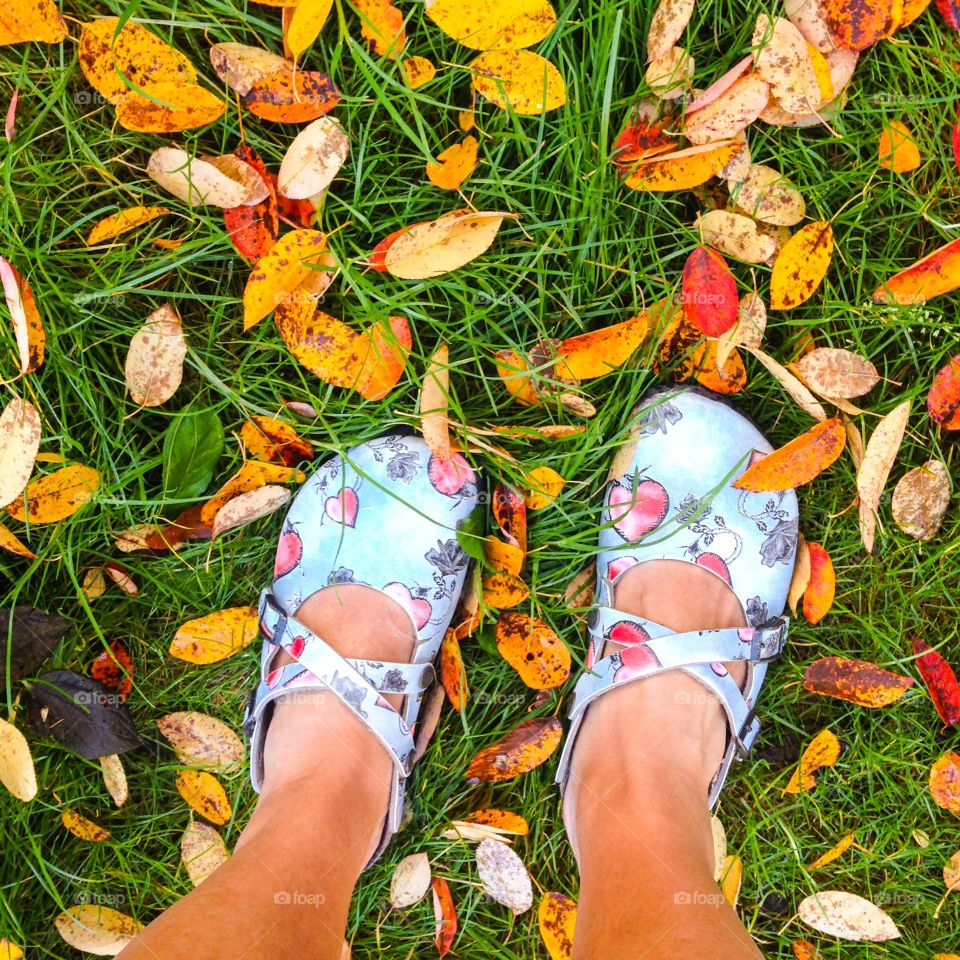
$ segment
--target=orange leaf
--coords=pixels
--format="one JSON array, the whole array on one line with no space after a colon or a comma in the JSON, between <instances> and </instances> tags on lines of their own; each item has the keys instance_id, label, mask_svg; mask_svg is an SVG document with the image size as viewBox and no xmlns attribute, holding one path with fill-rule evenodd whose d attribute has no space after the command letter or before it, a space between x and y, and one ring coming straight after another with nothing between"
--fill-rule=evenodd
<instances>
[{"instance_id":1,"label":"orange leaf","mask_svg":"<svg viewBox=\"0 0 960 960\"><path fill-rule=\"evenodd\" d=\"M948 364L937 373L928 394L927 403L928 412L932 420L949 430L960 429L960 355L950 359Z\"/></svg>"},{"instance_id":2,"label":"orange leaf","mask_svg":"<svg viewBox=\"0 0 960 960\"><path fill-rule=\"evenodd\" d=\"M523 566L525 554L519 547L511 543L507 543L492 535L484 539L484 549L485 557L490 566L499 571L515 576L519 576Z\"/></svg>"},{"instance_id":3,"label":"orange leaf","mask_svg":"<svg viewBox=\"0 0 960 960\"><path fill-rule=\"evenodd\" d=\"M32 524L52 523L70 516L91 499L99 483L99 473L92 468L75 463L31 482L26 489L26 500L22 495L6 507L7 512L17 520L28 521Z\"/></svg>"},{"instance_id":4,"label":"orange leaf","mask_svg":"<svg viewBox=\"0 0 960 960\"><path fill-rule=\"evenodd\" d=\"M219 781L212 774L201 770L183 769L178 772L176 782L177 788L184 800L198 813L213 823L219 825L225 824L232 818L232 809L225 791Z\"/></svg>"},{"instance_id":5,"label":"orange leaf","mask_svg":"<svg viewBox=\"0 0 960 960\"><path fill-rule=\"evenodd\" d=\"M636 190L661 192L691 189L701 185L714 176L741 150L742 144L738 141L727 141L692 147L640 161L631 170L625 181L626 185Z\"/></svg>"},{"instance_id":6,"label":"orange leaf","mask_svg":"<svg viewBox=\"0 0 960 960\"><path fill-rule=\"evenodd\" d=\"M528 510L541 510L553 503L563 490L566 480L552 468L541 466L528 471L525 476L525 488L524 499Z\"/></svg>"},{"instance_id":7,"label":"orange leaf","mask_svg":"<svg viewBox=\"0 0 960 960\"><path fill-rule=\"evenodd\" d=\"M441 189L454 191L459 189L464 181L473 173L477 162L478 142L474 136L467 136L464 140L448 148L439 154L436 162L428 162L426 166L426 174L431 183Z\"/></svg>"},{"instance_id":8,"label":"orange leaf","mask_svg":"<svg viewBox=\"0 0 960 960\"><path fill-rule=\"evenodd\" d=\"M804 940L797 940L793 942L792 947L796 960L822 960L820 953L815 946Z\"/></svg>"},{"instance_id":9,"label":"orange leaf","mask_svg":"<svg viewBox=\"0 0 960 960\"><path fill-rule=\"evenodd\" d=\"M305 479L305 473L289 467L256 461L248 461L201 507L199 521L202 526L211 527L219 510L229 501L242 494L270 484L282 484L291 482L302 483Z\"/></svg>"},{"instance_id":10,"label":"orange leaf","mask_svg":"<svg viewBox=\"0 0 960 960\"><path fill-rule=\"evenodd\" d=\"M276 418L263 416L254 416L241 427L241 440L248 453L256 459L268 462L282 463L291 467L302 460L312 460L315 453L311 444L300 437L292 426Z\"/></svg>"},{"instance_id":11,"label":"orange leaf","mask_svg":"<svg viewBox=\"0 0 960 960\"><path fill-rule=\"evenodd\" d=\"M643 342L648 332L650 315L646 310L625 321L568 339L560 343L557 349L559 373L562 377L579 381L592 379L607 374L623 365Z\"/></svg>"},{"instance_id":12,"label":"orange leaf","mask_svg":"<svg viewBox=\"0 0 960 960\"><path fill-rule=\"evenodd\" d=\"M811 871L820 869L838 858L851 847L855 838L855 833L849 833L843 837L832 847L810 864L806 868Z\"/></svg>"},{"instance_id":13,"label":"orange leaf","mask_svg":"<svg viewBox=\"0 0 960 960\"><path fill-rule=\"evenodd\" d=\"M846 49L861 51L869 47L884 36L892 9L892 0L821 0L826 21L835 39L840 46Z\"/></svg>"},{"instance_id":14,"label":"orange leaf","mask_svg":"<svg viewBox=\"0 0 960 960\"><path fill-rule=\"evenodd\" d=\"M527 528L526 505L522 496L515 489L498 482L493 493L492 504L493 517L506 541L514 545L525 554L527 547Z\"/></svg>"},{"instance_id":15,"label":"orange leaf","mask_svg":"<svg viewBox=\"0 0 960 960\"><path fill-rule=\"evenodd\" d=\"M126 700L133 688L134 665L131 656L120 640L115 640L110 643L109 648L97 655L90 667L90 676L109 689L116 690L121 700Z\"/></svg>"},{"instance_id":16,"label":"orange leaf","mask_svg":"<svg viewBox=\"0 0 960 960\"><path fill-rule=\"evenodd\" d=\"M7 45L30 42L38 42L52 44L61 42L68 34L68 30L54 0L31 0L31 2L18 2L7 5L0 20L0 45Z\"/></svg>"},{"instance_id":17,"label":"orange leaf","mask_svg":"<svg viewBox=\"0 0 960 960\"><path fill-rule=\"evenodd\" d=\"M392 60L402 51L406 39L403 13L393 6L392 0L353 0L361 19L361 34L372 46L378 56L384 56Z\"/></svg>"},{"instance_id":18,"label":"orange leaf","mask_svg":"<svg viewBox=\"0 0 960 960\"><path fill-rule=\"evenodd\" d=\"M874 292L873 299L878 302L905 305L921 304L936 296L952 291L960 287L960 238L946 244L887 280Z\"/></svg>"},{"instance_id":19,"label":"orange leaf","mask_svg":"<svg viewBox=\"0 0 960 960\"><path fill-rule=\"evenodd\" d=\"M933 764L930 772L929 787L932 796L937 805L955 814L960 815L960 754L949 752L943 755Z\"/></svg>"},{"instance_id":20,"label":"orange leaf","mask_svg":"<svg viewBox=\"0 0 960 960\"><path fill-rule=\"evenodd\" d=\"M16 555L29 559L36 559L36 555L14 534L4 525L0 523L0 549L4 549Z\"/></svg>"},{"instance_id":21,"label":"orange leaf","mask_svg":"<svg viewBox=\"0 0 960 960\"><path fill-rule=\"evenodd\" d=\"M896 702L914 683L912 678L885 670L870 662L830 656L819 659L810 664L805 672L803 684L805 689L811 692L844 700L869 708L881 708Z\"/></svg>"},{"instance_id":22,"label":"orange leaf","mask_svg":"<svg viewBox=\"0 0 960 960\"><path fill-rule=\"evenodd\" d=\"M441 644L439 668L441 683L451 705L456 712L460 713L467 703L469 692L466 674L459 642L456 631L448 628Z\"/></svg>"},{"instance_id":23,"label":"orange leaf","mask_svg":"<svg viewBox=\"0 0 960 960\"><path fill-rule=\"evenodd\" d=\"M530 594L529 589L519 577L506 573L493 573L483 579L483 598L486 605L503 610L508 610L517 606L527 600Z\"/></svg>"},{"instance_id":24,"label":"orange leaf","mask_svg":"<svg viewBox=\"0 0 960 960\"><path fill-rule=\"evenodd\" d=\"M171 133L207 125L219 119L225 113L225 102L221 97L213 94L197 84L178 81L147 84L142 94L134 90L127 90L116 103L116 117L120 125L130 131L152 133Z\"/></svg>"},{"instance_id":25,"label":"orange leaf","mask_svg":"<svg viewBox=\"0 0 960 960\"><path fill-rule=\"evenodd\" d=\"M499 831L525 837L529 832L529 826L525 818L519 814L494 808L486 808L472 812L465 817L465 822L480 824L492 827Z\"/></svg>"},{"instance_id":26,"label":"orange leaf","mask_svg":"<svg viewBox=\"0 0 960 960\"><path fill-rule=\"evenodd\" d=\"M10 312L20 363L20 374L24 375L35 371L44 362L45 342L45 333L32 290L18 270L4 258L0 256L0 276L7 306Z\"/></svg>"},{"instance_id":27,"label":"orange leaf","mask_svg":"<svg viewBox=\"0 0 960 960\"><path fill-rule=\"evenodd\" d=\"M441 958L447 955L452 947L457 931L457 918L454 903L447 881L441 877L434 876L431 881L435 922L435 942L438 953Z\"/></svg>"},{"instance_id":28,"label":"orange leaf","mask_svg":"<svg viewBox=\"0 0 960 960\"><path fill-rule=\"evenodd\" d=\"M569 651L563 642L546 622L523 613L507 612L501 614L496 625L496 637L498 650L504 658L518 673L525 684L532 689L549 689L557 687L565 682L570 673L571 657Z\"/></svg>"},{"instance_id":29,"label":"orange leaf","mask_svg":"<svg viewBox=\"0 0 960 960\"><path fill-rule=\"evenodd\" d=\"M769 492L785 490L810 482L837 459L842 452L846 443L846 432L840 418L834 418L817 424L807 432L774 451L753 461L744 473L732 485L737 489L758 492Z\"/></svg>"},{"instance_id":30,"label":"orange leaf","mask_svg":"<svg viewBox=\"0 0 960 960\"><path fill-rule=\"evenodd\" d=\"M716 341L707 340L694 350L691 358L695 369L695 377L698 383L714 392L728 395L738 393L747 385L747 373L741 354L735 347L729 350L721 368L719 364L719 345Z\"/></svg>"},{"instance_id":31,"label":"orange leaf","mask_svg":"<svg viewBox=\"0 0 960 960\"><path fill-rule=\"evenodd\" d=\"M526 405L539 405L541 400L533 384L532 378L527 374L529 367L525 360L517 353L511 350L499 350L496 355L496 361L497 371L508 391L519 403Z\"/></svg>"},{"instance_id":32,"label":"orange leaf","mask_svg":"<svg viewBox=\"0 0 960 960\"><path fill-rule=\"evenodd\" d=\"M291 63L290 66L257 81L243 97L242 103L254 115L266 120L294 124L305 123L316 119L332 110L341 99L338 91L329 77L318 71L305 71Z\"/></svg>"},{"instance_id":33,"label":"orange leaf","mask_svg":"<svg viewBox=\"0 0 960 960\"><path fill-rule=\"evenodd\" d=\"M548 760L556 750L562 737L562 726L556 717L526 719L500 740L479 752L472 760L467 771L467 780L469 784L501 782L512 779L530 771Z\"/></svg>"},{"instance_id":34,"label":"orange leaf","mask_svg":"<svg viewBox=\"0 0 960 960\"><path fill-rule=\"evenodd\" d=\"M921 159L920 152L910 131L902 122L894 120L890 122L889 126L885 126L879 140L879 165L896 173L900 173L912 171L920 165Z\"/></svg>"},{"instance_id":35,"label":"orange leaf","mask_svg":"<svg viewBox=\"0 0 960 960\"><path fill-rule=\"evenodd\" d=\"M834 600L836 583L835 571L829 553L819 543L807 542L807 548L810 565L810 575L804 595L803 612L806 619L813 624L818 623L829 610Z\"/></svg>"},{"instance_id":36,"label":"orange leaf","mask_svg":"<svg viewBox=\"0 0 960 960\"><path fill-rule=\"evenodd\" d=\"M782 792L783 794L804 792L813 788L816 783L814 772L825 767L832 767L840 756L840 742L830 730L826 729L819 733L804 751L799 766Z\"/></svg>"},{"instance_id":37,"label":"orange leaf","mask_svg":"<svg viewBox=\"0 0 960 960\"><path fill-rule=\"evenodd\" d=\"M405 370L407 357L412 347L412 336L408 320L401 316L391 316L385 321L372 324L359 335L360 362L354 389L368 400L375 401L383 398L397 383Z\"/></svg>"}]
</instances>

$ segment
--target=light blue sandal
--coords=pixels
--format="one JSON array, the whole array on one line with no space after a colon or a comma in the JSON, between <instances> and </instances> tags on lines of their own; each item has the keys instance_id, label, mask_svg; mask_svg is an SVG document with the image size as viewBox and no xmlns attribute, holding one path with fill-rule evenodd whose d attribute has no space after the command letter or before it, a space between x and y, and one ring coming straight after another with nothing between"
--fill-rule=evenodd
<instances>
[{"instance_id":1,"label":"light blue sandal","mask_svg":"<svg viewBox=\"0 0 960 960\"><path fill-rule=\"evenodd\" d=\"M727 749L709 790L708 805L715 805L734 757L744 758L760 730L754 709L770 661L779 656L785 642L789 620L782 616L794 565L798 531L798 507L795 493L748 493L731 486L756 457L773 449L753 423L725 403L698 389L673 387L648 395L638 412L630 443L618 456L606 491L597 561L597 607L590 615L586 669L577 683L569 709L570 725L555 777L562 786L566 782L577 735L590 704L617 686L679 668L712 692L724 709L729 729ZM637 564L659 560L678 560L697 564L726 582L742 605L748 627L676 633L660 624L613 609L616 581ZM744 660L747 676L742 692L723 663ZM622 650L603 657L607 642L626 645Z\"/></svg>"},{"instance_id":2,"label":"light blue sandal","mask_svg":"<svg viewBox=\"0 0 960 960\"><path fill-rule=\"evenodd\" d=\"M399 826L403 807L405 781L411 771L414 752L414 728L424 696L435 679L433 661L452 618L467 574L469 558L457 541L456 530L479 502L479 482L473 470L459 453L447 462L433 458L421 437L393 433L361 445L325 461L297 494L285 519L277 551L273 586L261 595L259 610L263 645L260 682L251 695L243 726L251 740L250 772L254 788L259 792L263 778L263 748L275 700L291 692L332 691L382 743L393 759L394 771L389 807L380 844L370 862L377 859ZM397 663L345 658L295 618L299 606L318 590L348 583L365 584L380 590L407 610L416 634L411 662ZM398 713L381 694L404 694L403 707ZM294 662L275 669L273 663L282 648L294 658Z\"/></svg>"}]
</instances>

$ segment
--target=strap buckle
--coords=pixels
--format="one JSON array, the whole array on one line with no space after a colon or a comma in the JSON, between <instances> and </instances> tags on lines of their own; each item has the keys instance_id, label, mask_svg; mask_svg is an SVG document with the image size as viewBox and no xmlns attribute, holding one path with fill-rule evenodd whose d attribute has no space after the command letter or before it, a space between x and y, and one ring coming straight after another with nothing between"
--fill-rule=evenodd
<instances>
[{"instance_id":1,"label":"strap buckle","mask_svg":"<svg viewBox=\"0 0 960 960\"><path fill-rule=\"evenodd\" d=\"M771 662L779 657L783 649L787 634L788 622L785 618L777 617L755 628L751 642L750 660L759 663Z\"/></svg>"},{"instance_id":2,"label":"strap buckle","mask_svg":"<svg viewBox=\"0 0 960 960\"><path fill-rule=\"evenodd\" d=\"M737 755L739 759L744 759L748 754L759 733L760 725L753 708L750 708L739 731L738 731L735 743Z\"/></svg>"}]
</instances>

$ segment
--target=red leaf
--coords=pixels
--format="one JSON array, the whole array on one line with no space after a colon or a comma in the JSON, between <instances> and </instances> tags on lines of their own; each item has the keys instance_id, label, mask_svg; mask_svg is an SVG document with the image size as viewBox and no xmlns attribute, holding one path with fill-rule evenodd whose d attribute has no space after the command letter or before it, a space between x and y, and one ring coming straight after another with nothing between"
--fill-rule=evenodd
<instances>
[{"instance_id":1,"label":"red leaf","mask_svg":"<svg viewBox=\"0 0 960 960\"><path fill-rule=\"evenodd\" d=\"M951 0L936 0L936 6L947 26L956 31L960 31L960 7Z\"/></svg>"},{"instance_id":2,"label":"red leaf","mask_svg":"<svg viewBox=\"0 0 960 960\"><path fill-rule=\"evenodd\" d=\"M385 257L391 245L401 236L406 233L408 228L404 227L390 234L382 240L374 247L368 260L368 265L374 270L381 272L386 272Z\"/></svg>"},{"instance_id":3,"label":"red leaf","mask_svg":"<svg viewBox=\"0 0 960 960\"><path fill-rule=\"evenodd\" d=\"M499 482L494 490L493 501L493 515L505 539L525 553L527 548L527 526L526 505L524 499L517 491Z\"/></svg>"},{"instance_id":4,"label":"red leaf","mask_svg":"<svg viewBox=\"0 0 960 960\"><path fill-rule=\"evenodd\" d=\"M960 168L960 106L958 106L957 113L957 121L954 122L952 130L952 145L954 158L959 170Z\"/></svg>"},{"instance_id":5,"label":"red leaf","mask_svg":"<svg viewBox=\"0 0 960 960\"><path fill-rule=\"evenodd\" d=\"M435 941L438 953L441 958L448 954L452 946L457 930L457 919L453 899L447 882L444 878L435 876L432 880L433 899L436 927L436 934Z\"/></svg>"},{"instance_id":6,"label":"red leaf","mask_svg":"<svg viewBox=\"0 0 960 960\"><path fill-rule=\"evenodd\" d=\"M917 667L927 686L937 712L945 725L956 727L960 721L960 685L952 668L940 653L918 638L913 638L912 644L917 660Z\"/></svg>"},{"instance_id":7,"label":"red leaf","mask_svg":"<svg viewBox=\"0 0 960 960\"><path fill-rule=\"evenodd\" d=\"M829 610L834 600L836 583L835 571L829 553L819 544L811 542L807 544L811 568L810 577L803 599L803 612L806 619L813 624L818 623Z\"/></svg>"},{"instance_id":8,"label":"red leaf","mask_svg":"<svg viewBox=\"0 0 960 960\"><path fill-rule=\"evenodd\" d=\"M717 337L729 330L737 322L738 308L738 299L735 280L724 259L719 253L703 246L697 246L685 262L682 280L682 301L685 315L691 324L705 336Z\"/></svg>"},{"instance_id":9,"label":"red leaf","mask_svg":"<svg viewBox=\"0 0 960 960\"><path fill-rule=\"evenodd\" d=\"M223 213L225 226L232 242L240 254L253 265L275 244L279 233L278 206L274 178L269 174L260 158L252 148L244 144L235 151L235 155L255 168L271 191L268 197L259 204L224 209Z\"/></svg>"},{"instance_id":10,"label":"red leaf","mask_svg":"<svg viewBox=\"0 0 960 960\"><path fill-rule=\"evenodd\" d=\"M121 699L125 700L133 688L132 678L134 672L132 659L121 641L115 640L110 645L109 652L105 651L95 658L90 669L91 677L110 689L115 689Z\"/></svg>"},{"instance_id":11,"label":"red leaf","mask_svg":"<svg viewBox=\"0 0 960 960\"><path fill-rule=\"evenodd\" d=\"M927 408L931 419L949 429L960 429L960 354L950 360L948 364L936 374L927 399Z\"/></svg>"},{"instance_id":12,"label":"red leaf","mask_svg":"<svg viewBox=\"0 0 960 960\"><path fill-rule=\"evenodd\" d=\"M272 172L268 173L269 182L276 193L279 215L282 220L295 228L301 228L308 229L312 228L315 209L308 198L295 200L284 196L277 191L277 175Z\"/></svg>"},{"instance_id":13,"label":"red leaf","mask_svg":"<svg viewBox=\"0 0 960 960\"><path fill-rule=\"evenodd\" d=\"M675 146L676 140L663 133L672 119L667 117L652 122L642 119L625 127L616 142L613 153L613 161L618 164L626 164L663 153Z\"/></svg>"}]
</instances>

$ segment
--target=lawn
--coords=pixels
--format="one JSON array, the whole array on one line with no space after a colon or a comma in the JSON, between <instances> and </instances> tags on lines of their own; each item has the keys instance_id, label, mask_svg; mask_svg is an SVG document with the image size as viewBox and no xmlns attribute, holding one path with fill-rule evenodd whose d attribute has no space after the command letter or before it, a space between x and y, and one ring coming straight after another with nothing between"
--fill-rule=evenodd
<instances>
[{"instance_id":1,"label":"lawn","mask_svg":"<svg viewBox=\"0 0 960 960\"><path fill-rule=\"evenodd\" d=\"M47 666L83 671L110 640L122 639L137 667L130 709L149 747L125 755L131 799L118 811L104 788L99 768L46 739L30 737L41 790L29 805L0 794L0 931L36 956L75 957L52 927L59 910L84 901L110 904L146 922L190 890L178 846L191 814L174 786L177 761L155 729L155 719L174 710L206 710L238 729L257 659L256 646L211 667L171 660L166 651L177 625L213 610L253 603L270 576L279 515L172 555L123 557L140 591L132 598L115 587L91 601L79 589L86 569L117 557L113 535L171 510L162 497L162 436L172 414L187 407L216 411L229 436L211 491L241 463L238 429L253 414L277 415L285 399L311 402L320 416L297 427L324 455L412 421L425 362L442 339L450 346L455 418L474 426L586 422L586 433L564 441L504 441L519 466L480 457L489 478L547 464L569 480L560 500L534 517L525 578L536 587L526 610L549 621L581 660L584 642L562 596L568 581L592 559L602 481L637 399L667 375L652 372L655 337L625 367L584 387L598 414L584 422L557 406L524 409L511 401L492 364L495 350L528 348L540 337L566 337L625 319L654 300L677 293L684 260L698 239L690 226L707 193L643 194L624 188L609 156L632 101L644 93L644 40L653 4L606 1L558 6L559 25L536 49L554 62L567 82L568 105L541 117L518 117L483 103L477 115L480 163L458 198L427 183L423 164L459 138L458 112L469 106L469 51L441 33L416 3L404 2L409 50L441 66L431 84L411 92L397 63L369 54L352 8L340 2L305 62L332 75L345 97L335 112L350 137L351 153L319 217L343 274L326 295L324 309L356 326L391 313L409 317L415 338L407 374L382 402L326 385L296 363L268 320L244 334L240 299L248 269L228 240L218 210L187 207L162 193L143 171L149 154L169 138L124 131L94 98L77 64L77 23L105 14L132 14L189 56L215 91L208 43L230 40L281 49L277 8L220 1L122 4L70 0L64 9L73 35L60 45L3 47L1 101L20 89L16 139L3 150L4 254L29 278L47 328L49 358L20 386L44 417L43 451L95 467L103 478L95 500L67 520L25 534L37 561L0 554L4 605L31 604L70 618L76 625ZM950 239L960 213L949 131L960 94L956 36L931 9L892 42L883 41L861 57L845 109L829 129L749 128L753 160L776 166L801 188L811 219L832 220L837 248L823 287L803 307L770 316L765 349L786 363L810 335L818 345L847 347L871 358L885 378L863 402L862 430L906 398L915 400L907 437L888 486L875 553L864 554L857 530L854 467L847 456L801 492L801 531L830 550L839 576L834 610L815 628L798 619L786 657L771 673L762 704L763 731L751 761L737 768L718 810L745 870L739 910L767 957L787 956L796 936L815 940L825 957L922 959L960 950L960 899L932 914L944 891L941 869L960 844L958 820L934 804L927 790L928 768L955 738L944 733L912 661L909 638L920 634L959 664L957 511L930 545L906 538L889 519L889 492L902 473L936 455L951 466L956 450L924 413L924 398L934 373L957 350L956 295L920 307L877 307L869 296L885 277ZM538 888L577 895L577 876L561 825L552 762L506 785L467 787L463 771L473 754L527 717L534 696L496 652L490 619L464 648L472 697L462 717L448 709L409 789L413 818L357 890L348 935L356 957L435 956L429 901L400 914L385 907L392 868L407 853L425 850L454 893L461 926L457 956L546 957L533 911L516 918L482 895L469 846L440 838L445 822L487 805L524 813L532 832L515 843ZM430 281L401 281L363 267L373 245L395 229L462 207L513 212L490 250L465 268ZM169 299L182 315L189 350L183 384L170 403L139 411L124 393L124 357L131 336L149 313ZM801 898L819 889L846 889L882 904L904 932L892 945L840 943L790 922ZM805 665L829 653L861 658L919 679L897 705L875 712L803 691ZM684 36L703 88L747 52L760 4L702 0ZM749 385L736 400L780 445L814 425L761 366L748 358ZM842 756L809 793L781 797L804 744L828 725L844 744ZM82 237L103 216L139 202L176 211L113 244L90 250ZM877 168L877 140L885 120L908 123L923 154L920 169L903 176ZM223 120L175 138L191 152L229 153L240 143L241 119L231 106ZM293 135L292 128L242 116L245 139L275 168ZM75 807L113 832L106 844L84 844L60 825L61 806ZM256 802L244 772L226 781L236 816L223 833L231 846ZM851 830L858 845L821 872L804 867ZM769 268L733 264L742 291L769 286ZM545 717L563 708L556 695L534 711ZM183 239L175 251L153 245L156 237ZM637 882L654 864L637 863ZM625 898L640 890L624 877Z\"/></svg>"}]
</instances>

